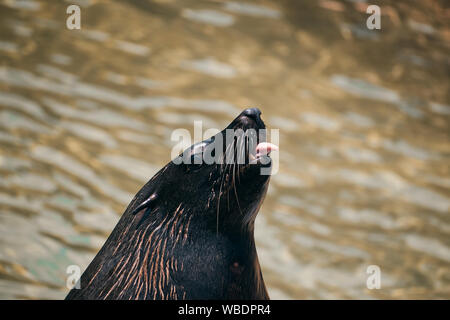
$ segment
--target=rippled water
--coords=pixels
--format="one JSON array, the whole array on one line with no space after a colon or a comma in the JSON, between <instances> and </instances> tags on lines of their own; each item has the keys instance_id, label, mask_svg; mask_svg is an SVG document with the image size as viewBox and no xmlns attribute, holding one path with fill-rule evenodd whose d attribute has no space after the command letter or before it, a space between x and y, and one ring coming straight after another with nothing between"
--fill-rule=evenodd
<instances>
[{"instance_id":1,"label":"rippled water","mask_svg":"<svg viewBox=\"0 0 450 320\"><path fill-rule=\"evenodd\" d=\"M450 298L450 174L449 27L448 10L431 1L384 1L382 7L382 30L369 31L365 26L365 1L178 1L174 0L134 1L79 0L82 18L82 30L65 29L67 1L12 1L0 1L0 298L64 298L67 265L86 267L109 234L133 195L157 170L170 160L171 132L176 128L193 129L193 121L202 119L204 128L222 128L246 106L258 106L270 128L280 128L280 170L272 179L269 193L257 220L256 237L261 264L270 295L274 299L346 298ZM381 290L366 289L367 266L378 265L381 270Z\"/></svg>"}]
</instances>

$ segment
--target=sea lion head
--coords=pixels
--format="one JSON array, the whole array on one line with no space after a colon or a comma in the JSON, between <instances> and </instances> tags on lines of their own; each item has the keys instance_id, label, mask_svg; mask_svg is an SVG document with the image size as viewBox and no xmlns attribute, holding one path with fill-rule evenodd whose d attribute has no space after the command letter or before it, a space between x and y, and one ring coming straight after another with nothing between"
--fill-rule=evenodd
<instances>
[{"instance_id":1,"label":"sea lion head","mask_svg":"<svg viewBox=\"0 0 450 320\"><path fill-rule=\"evenodd\" d=\"M202 219L207 226L219 232L228 230L232 232L241 229L253 228L253 223L257 213L264 199L268 186L272 163L269 153L277 147L266 142L265 125L261 118L261 111L257 108L249 108L240 113L224 130L205 140L194 144L169 163L163 170L163 178L158 186L157 194L165 194L167 199L164 207L173 206L175 211L179 205L184 208L189 208L191 215Z\"/></svg>"},{"instance_id":2,"label":"sea lion head","mask_svg":"<svg viewBox=\"0 0 450 320\"><path fill-rule=\"evenodd\" d=\"M66 299L268 299L257 256L254 240L254 220L267 191L271 166L269 152L277 147L266 142L265 127L257 108L245 110L223 130L210 138L193 145L171 161L149 180L132 201L101 250L81 277L81 290L72 290Z\"/></svg>"}]
</instances>

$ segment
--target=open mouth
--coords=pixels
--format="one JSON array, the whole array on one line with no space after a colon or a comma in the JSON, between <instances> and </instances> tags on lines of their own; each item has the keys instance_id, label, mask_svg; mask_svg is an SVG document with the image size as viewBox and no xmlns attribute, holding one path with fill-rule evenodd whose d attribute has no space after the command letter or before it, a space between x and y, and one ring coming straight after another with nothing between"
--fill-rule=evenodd
<instances>
[{"instance_id":1,"label":"open mouth","mask_svg":"<svg viewBox=\"0 0 450 320\"><path fill-rule=\"evenodd\" d=\"M261 142L256 146L255 153L251 153L249 154L250 162L250 164L257 164L263 162L260 160L264 157L269 157L272 150L273 151L277 151L279 147L274 144L267 142Z\"/></svg>"}]
</instances>

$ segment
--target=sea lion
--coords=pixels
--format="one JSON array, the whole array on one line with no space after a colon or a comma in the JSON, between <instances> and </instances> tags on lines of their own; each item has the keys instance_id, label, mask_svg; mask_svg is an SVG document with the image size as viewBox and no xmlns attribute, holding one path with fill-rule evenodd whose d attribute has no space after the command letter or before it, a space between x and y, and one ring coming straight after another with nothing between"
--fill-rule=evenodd
<instances>
[{"instance_id":1,"label":"sea lion","mask_svg":"<svg viewBox=\"0 0 450 320\"><path fill-rule=\"evenodd\" d=\"M268 186L270 175L261 174L263 168L272 168L269 152L277 147L265 141L265 136L246 133L266 131L259 108L250 108L245 110L222 131L208 139L193 145L163 168L144 185L131 202L107 240L81 277L80 289L72 289L65 299L269 299L258 260L254 237L254 221L264 199ZM209 164L200 159L208 152L218 162ZM229 131L245 133L236 136L230 141L225 140ZM235 161L243 154L245 162Z\"/></svg>"}]
</instances>

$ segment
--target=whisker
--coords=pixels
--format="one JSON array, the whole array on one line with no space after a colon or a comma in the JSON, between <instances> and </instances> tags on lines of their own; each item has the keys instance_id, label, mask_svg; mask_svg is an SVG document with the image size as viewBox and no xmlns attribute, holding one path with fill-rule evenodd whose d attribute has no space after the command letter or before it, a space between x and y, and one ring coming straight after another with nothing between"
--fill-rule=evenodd
<instances>
[{"instance_id":1,"label":"whisker","mask_svg":"<svg viewBox=\"0 0 450 320\"><path fill-rule=\"evenodd\" d=\"M218 235L219 225L219 220L220 202L222 194L222 190L224 179L226 175L226 170L227 166L226 164L224 172L222 174L221 183L220 183L218 199L216 214L216 235Z\"/></svg>"},{"instance_id":2,"label":"whisker","mask_svg":"<svg viewBox=\"0 0 450 320\"><path fill-rule=\"evenodd\" d=\"M234 164L233 167L233 177L232 184L234 191L234 195L235 193L236 200L238 207L239 210L242 216L244 215L241 209L239 201L239 197L238 197L236 185L235 180L235 168L236 164Z\"/></svg>"}]
</instances>

